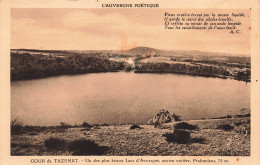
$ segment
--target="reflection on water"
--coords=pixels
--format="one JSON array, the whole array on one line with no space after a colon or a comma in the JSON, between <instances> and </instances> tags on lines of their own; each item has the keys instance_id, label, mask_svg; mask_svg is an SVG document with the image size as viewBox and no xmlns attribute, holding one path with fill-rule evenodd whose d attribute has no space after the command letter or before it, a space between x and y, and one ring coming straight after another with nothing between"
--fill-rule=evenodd
<instances>
[{"instance_id":1,"label":"reflection on water","mask_svg":"<svg viewBox=\"0 0 260 165\"><path fill-rule=\"evenodd\" d=\"M91 123L145 123L161 109L166 109L178 115L183 119L199 119L203 117L216 117L231 114L236 114L242 108L250 108L250 83L227 79L209 78L175 74L139 74L120 72L115 73L97 73L72 76L61 76L34 80L16 81L11 83L11 110L12 118L16 117L20 117L24 124L33 125L59 125L60 122L66 122L72 124L80 124L84 121Z\"/></svg>"}]
</instances>

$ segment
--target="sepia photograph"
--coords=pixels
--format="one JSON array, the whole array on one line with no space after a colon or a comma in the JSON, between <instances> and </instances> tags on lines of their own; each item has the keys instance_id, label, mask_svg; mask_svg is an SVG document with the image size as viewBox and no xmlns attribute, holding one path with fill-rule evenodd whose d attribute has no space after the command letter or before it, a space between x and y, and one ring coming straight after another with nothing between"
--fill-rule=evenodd
<instances>
[{"instance_id":1,"label":"sepia photograph","mask_svg":"<svg viewBox=\"0 0 260 165\"><path fill-rule=\"evenodd\" d=\"M251 25L250 9L239 9L139 8L105 8L10 8L10 156L166 156L251 156Z\"/></svg>"}]
</instances>

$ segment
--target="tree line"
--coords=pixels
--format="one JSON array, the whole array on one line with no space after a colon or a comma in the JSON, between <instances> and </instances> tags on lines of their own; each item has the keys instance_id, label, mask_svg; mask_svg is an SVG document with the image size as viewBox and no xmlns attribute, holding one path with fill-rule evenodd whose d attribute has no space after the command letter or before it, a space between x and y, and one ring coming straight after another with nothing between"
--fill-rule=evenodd
<instances>
[{"instance_id":1,"label":"tree line","mask_svg":"<svg viewBox=\"0 0 260 165\"><path fill-rule=\"evenodd\" d=\"M136 68L135 72L140 73L178 73L195 75L208 76L229 76L230 74L227 70L221 67L212 66L204 65L193 65L177 63L172 64L166 63L143 63L136 67L135 70Z\"/></svg>"},{"instance_id":2,"label":"tree line","mask_svg":"<svg viewBox=\"0 0 260 165\"><path fill-rule=\"evenodd\" d=\"M114 72L119 70L123 70L126 66L126 64L122 62L111 61L106 58L97 57L75 54L77 55L71 55L64 57L53 57L42 55L32 55L28 53L19 54L17 53L11 53L11 80L28 79L38 78L66 74L81 74L85 73L106 72Z\"/></svg>"},{"instance_id":3,"label":"tree line","mask_svg":"<svg viewBox=\"0 0 260 165\"><path fill-rule=\"evenodd\" d=\"M186 74L202 76L209 77L219 77L223 78L232 77L237 80L243 81L250 82L251 78L251 73L249 68L245 71L239 71L235 74L228 71L225 67L213 65L192 64L175 63L169 64L171 63L141 63L135 67L135 73L175 73Z\"/></svg>"}]
</instances>

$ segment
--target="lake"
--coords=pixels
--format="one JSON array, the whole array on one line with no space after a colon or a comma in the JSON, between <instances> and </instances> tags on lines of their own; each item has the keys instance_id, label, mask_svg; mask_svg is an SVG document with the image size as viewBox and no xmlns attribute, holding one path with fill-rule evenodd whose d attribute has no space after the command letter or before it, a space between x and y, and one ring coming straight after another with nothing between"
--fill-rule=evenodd
<instances>
[{"instance_id":1,"label":"lake","mask_svg":"<svg viewBox=\"0 0 260 165\"><path fill-rule=\"evenodd\" d=\"M30 80L15 81L11 82L11 115L12 119L19 117L23 124L28 125L58 125L62 122L72 124L82 124L83 121L93 124L100 124L104 123L113 124L136 123L145 123L162 109L166 109L178 115L183 119L196 119L218 117L230 114L238 114L241 108L250 108L250 83L228 79L212 78L175 74L138 74L131 72L112 72L110 73L96 73L67 76L69 75Z\"/></svg>"}]
</instances>

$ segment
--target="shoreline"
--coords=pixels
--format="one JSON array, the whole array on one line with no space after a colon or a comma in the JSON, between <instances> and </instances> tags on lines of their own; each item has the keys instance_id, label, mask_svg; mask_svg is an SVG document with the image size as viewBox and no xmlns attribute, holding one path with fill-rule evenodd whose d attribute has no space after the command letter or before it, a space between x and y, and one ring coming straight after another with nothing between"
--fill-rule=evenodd
<instances>
[{"instance_id":1,"label":"shoreline","mask_svg":"<svg viewBox=\"0 0 260 165\"><path fill-rule=\"evenodd\" d=\"M251 115L249 112L248 114L242 115L231 115L216 117L209 118L191 119L183 119L179 122L189 122L204 121L221 120L229 119L233 119L251 117ZM35 127L52 128L57 128L61 127L68 128L72 128L81 127L82 124L72 124L65 122L60 122L60 125L33 125L27 124L25 125L21 124L23 128L24 127ZM106 123L99 123L101 124L95 123L86 123L93 126L115 126L132 125L136 124L139 125L153 125L146 122L131 122L127 123L110 123L112 124ZM19 122L20 118L18 117L17 117L12 120L16 120L16 118ZM65 124L64 126L60 126L62 125L61 123ZM23 123L22 121L19 123ZM85 123L87 122L82 122ZM165 124L167 124L166 122Z\"/></svg>"},{"instance_id":2,"label":"shoreline","mask_svg":"<svg viewBox=\"0 0 260 165\"><path fill-rule=\"evenodd\" d=\"M11 78L11 82L21 81L25 80L38 80L46 78L49 78L61 76L74 76L87 74L98 73L113 73L122 72L129 73L133 72L135 74L170 74L183 75L187 75L197 77L213 78L228 79L239 81L242 81L247 83L251 83L251 80L244 80L236 79L236 77L230 76L212 75L208 75L194 74L188 73L170 72L164 72L146 71L138 71L132 70L134 71L117 70L113 70L111 71L95 72L77 73L72 73L62 74L52 75L44 76L33 78L29 78L13 79L10 77Z\"/></svg>"}]
</instances>

